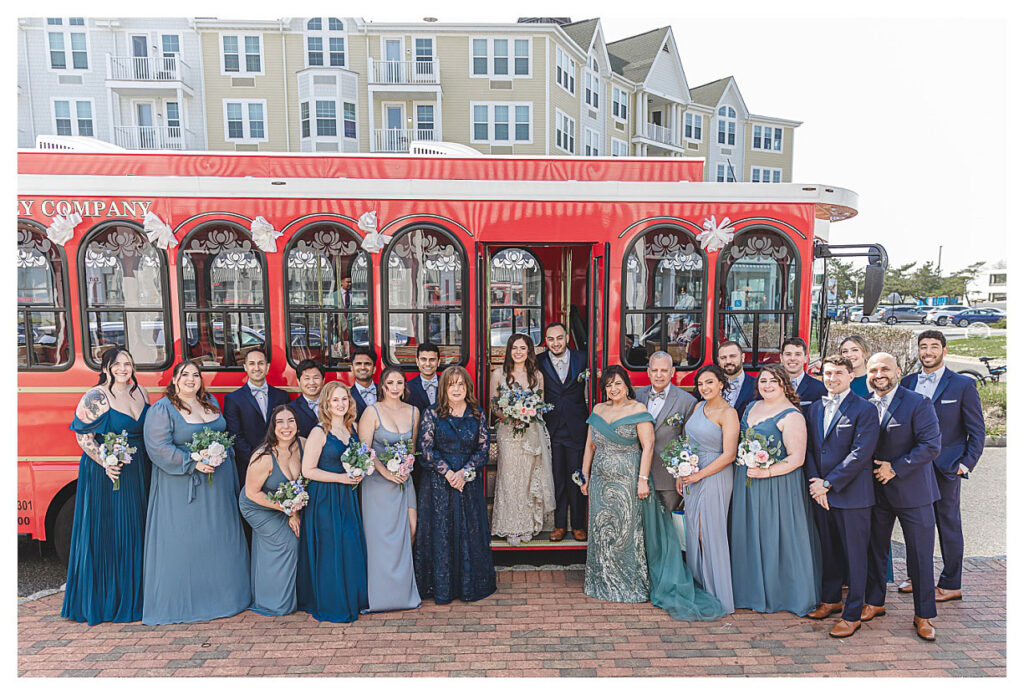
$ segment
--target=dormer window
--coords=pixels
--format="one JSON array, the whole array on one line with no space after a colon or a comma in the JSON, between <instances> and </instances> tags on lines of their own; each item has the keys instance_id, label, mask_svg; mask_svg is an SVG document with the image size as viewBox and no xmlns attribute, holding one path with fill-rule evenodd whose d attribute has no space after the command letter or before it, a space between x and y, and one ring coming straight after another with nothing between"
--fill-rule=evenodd
<instances>
[{"instance_id":1,"label":"dormer window","mask_svg":"<svg viewBox=\"0 0 1024 695\"><path fill-rule=\"evenodd\" d=\"M733 146L736 142L736 130L737 116L736 111L732 106L724 105L718 109L718 144Z\"/></svg>"}]
</instances>

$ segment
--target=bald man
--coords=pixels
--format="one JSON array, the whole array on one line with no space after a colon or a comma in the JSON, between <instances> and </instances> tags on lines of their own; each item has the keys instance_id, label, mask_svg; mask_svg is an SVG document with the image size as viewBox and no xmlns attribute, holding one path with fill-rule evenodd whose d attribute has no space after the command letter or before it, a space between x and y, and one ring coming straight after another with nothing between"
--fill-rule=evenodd
<instances>
[{"instance_id":1,"label":"bald man","mask_svg":"<svg viewBox=\"0 0 1024 695\"><path fill-rule=\"evenodd\" d=\"M873 457L876 501L872 511L867 582L861 620L865 622L885 614L886 577L887 559L895 520L899 519L906 543L908 574L912 582L915 612L914 625L917 635L924 640L934 641L936 632L930 621L936 616L935 587L933 571L934 533L934 504L940 496L932 462L941 452L942 437L934 407L928 398L899 385L900 370L893 355L878 352L870 358L867 368L868 385L872 392L870 402L876 407L881 429Z\"/></svg>"}]
</instances>

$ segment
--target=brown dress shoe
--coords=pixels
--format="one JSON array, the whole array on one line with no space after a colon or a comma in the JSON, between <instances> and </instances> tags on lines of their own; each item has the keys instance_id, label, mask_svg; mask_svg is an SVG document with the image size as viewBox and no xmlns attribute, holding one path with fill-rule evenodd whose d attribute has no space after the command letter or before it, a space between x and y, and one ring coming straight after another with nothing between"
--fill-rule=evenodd
<instances>
[{"instance_id":1,"label":"brown dress shoe","mask_svg":"<svg viewBox=\"0 0 1024 695\"><path fill-rule=\"evenodd\" d=\"M566 532L566 528L554 528L549 537L550 541L554 542L558 542L564 539Z\"/></svg>"},{"instance_id":2,"label":"brown dress shoe","mask_svg":"<svg viewBox=\"0 0 1024 695\"><path fill-rule=\"evenodd\" d=\"M843 603L826 603L822 602L817 609L808 613L806 617L817 620L821 620L843 610Z\"/></svg>"},{"instance_id":3,"label":"brown dress shoe","mask_svg":"<svg viewBox=\"0 0 1024 695\"><path fill-rule=\"evenodd\" d=\"M576 541L582 542L587 540L587 534L586 530L578 529L573 529L573 535Z\"/></svg>"},{"instance_id":4,"label":"brown dress shoe","mask_svg":"<svg viewBox=\"0 0 1024 695\"><path fill-rule=\"evenodd\" d=\"M860 619L863 622L867 622L871 620L875 617L885 615L886 611L885 606L875 606L865 603L862 609Z\"/></svg>"},{"instance_id":5,"label":"brown dress shoe","mask_svg":"<svg viewBox=\"0 0 1024 695\"><path fill-rule=\"evenodd\" d=\"M943 602L957 600L962 600L962 590L945 589L940 587L936 587L935 594L935 602Z\"/></svg>"},{"instance_id":6,"label":"brown dress shoe","mask_svg":"<svg viewBox=\"0 0 1024 695\"><path fill-rule=\"evenodd\" d=\"M926 619L915 616L914 619L914 623L917 635L921 638L928 641L934 641L936 638L936 632L929 619Z\"/></svg>"},{"instance_id":7,"label":"brown dress shoe","mask_svg":"<svg viewBox=\"0 0 1024 695\"><path fill-rule=\"evenodd\" d=\"M912 593L913 591L912 581L908 578L906 579L898 585L898 592L903 593Z\"/></svg>"},{"instance_id":8,"label":"brown dress shoe","mask_svg":"<svg viewBox=\"0 0 1024 695\"><path fill-rule=\"evenodd\" d=\"M842 618L830 631L828 636L835 638L844 638L852 636L861 626L861 621L849 622Z\"/></svg>"}]
</instances>

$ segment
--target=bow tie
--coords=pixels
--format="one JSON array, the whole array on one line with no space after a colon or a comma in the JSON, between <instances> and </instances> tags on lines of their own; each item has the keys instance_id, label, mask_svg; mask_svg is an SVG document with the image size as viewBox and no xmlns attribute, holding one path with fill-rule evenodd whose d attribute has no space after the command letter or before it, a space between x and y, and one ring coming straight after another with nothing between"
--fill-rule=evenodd
<instances>
[{"instance_id":1,"label":"bow tie","mask_svg":"<svg viewBox=\"0 0 1024 695\"><path fill-rule=\"evenodd\" d=\"M869 398L869 402L873 404L877 407L881 405L885 404L885 399L886 398L874 395Z\"/></svg>"},{"instance_id":2,"label":"bow tie","mask_svg":"<svg viewBox=\"0 0 1024 695\"><path fill-rule=\"evenodd\" d=\"M791 378L790 380L793 387L795 389L797 388L800 382L800 378Z\"/></svg>"},{"instance_id":3,"label":"bow tie","mask_svg":"<svg viewBox=\"0 0 1024 695\"><path fill-rule=\"evenodd\" d=\"M938 372L926 373L919 373L919 383L936 383L938 376Z\"/></svg>"},{"instance_id":4,"label":"bow tie","mask_svg":"<svg viewBox=\"0 0 1024 695\"><path fill-rule=\"evenodd\" d=\"M667 394L667 390L663 390L662 392L656 392L652 390L648 397L649 402L665 399Z\"/></svg>"},{"instance_id":5,"label":"bow tie","mask_svg":"<svg viewBox=\"0 0 1024 695\"><path fill-rule=\"evenodd\" d=\"M436 375L433 379L429 380L421 380L424 387L429 386L437 387L438 381Z\"/></svg>"},{"instance_id":6,"label":"bow tie","mask_svg":"<svg viewBox=\"0 0 1024 695\"><path fill-rule=\"evenodd\" d=\"M260 392L267 396L268 392L268 387L266 383L262 384L264 385L258 387L250 384L250 389L253 393Z\"/></svg>"},{"instance_id":7,"label":"bow tie","mask_svg":"<svg viewBox=\"0 0 1024 695\"><path fill-rule=\"evenodd\" d=\"M839 405L841 398L841 394L836 394L832 395L821 396L822 403L826 406L830 405L837 406Z\"/></svg>"}]
</instances>

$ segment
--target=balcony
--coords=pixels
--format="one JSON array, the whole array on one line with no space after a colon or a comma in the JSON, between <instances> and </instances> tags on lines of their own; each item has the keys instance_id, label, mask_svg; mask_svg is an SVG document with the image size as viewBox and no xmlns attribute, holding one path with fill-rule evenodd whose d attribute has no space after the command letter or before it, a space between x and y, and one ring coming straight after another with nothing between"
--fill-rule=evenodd
<instances>
[{"instance_id":1,"label":"balcony","mask_svg":"<svg viewBox=\"0 0 1024 695\"><path fill-rule=\"evenodd\" d=\"M185 129L179 126L114 126L114 140L115 144L126 149L137 150L183 150L198 149L193 131Z\"/></svg>"},{"instance_id":2,"label":"balcony","mask_svg":"<svg viewBox=\"0 0 1024 695\"><path fill-rule=\"evenodd\" d=\"M172 87L171 83L177 82L184 84L192 82L192 67L175 54L169 56L151 57L117 57L107 54L107 81L138 83L159 83L168 87Z\"/></svg>"},{"instance_id":3,"label":"balcony","mask_svg":"<svg viewBox=\"0 0 1024 695\"><path fill-rule=\"evenodd\" d=\"M373 134L371 152L400 153L408 153L410 149L410 143L414 141L430 141L437 142L441 141L440 134L434 129L374 129Z\"/></svg>"},{"instance_id":4,"label":"balcony","mask_svg":"<svg viewBox=\"0 0 1024 695\"><path fill-rule=\"evenodd\" d=\"M440 86L439 67L439 62L435 59L428 61L382 61L369 58L369 83L373 85L396 86L404 87L409 86Z\"/></svg>"},{"instance_id":5,"label":"balcony","mask_svg":"<svg viewBox=\"0 0 1024 695\"><path fill-rule=\"evenodd\" d=\"M681 143L674 136L671 129L649 122L644 124L644 129L640 135L656 142L676 147L682 147Z\"/></svg>"}]
</instances>

